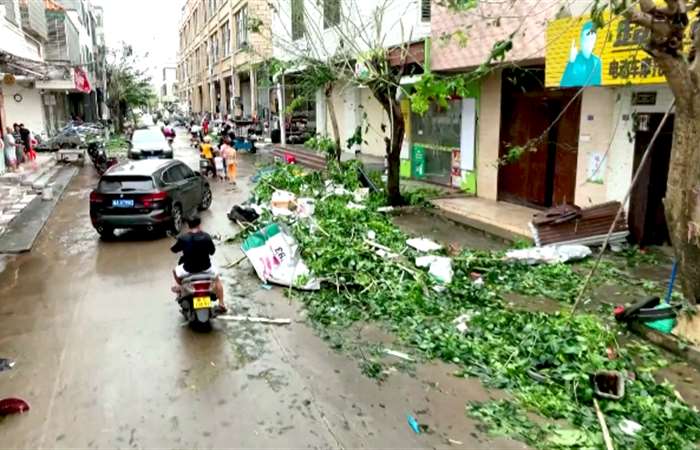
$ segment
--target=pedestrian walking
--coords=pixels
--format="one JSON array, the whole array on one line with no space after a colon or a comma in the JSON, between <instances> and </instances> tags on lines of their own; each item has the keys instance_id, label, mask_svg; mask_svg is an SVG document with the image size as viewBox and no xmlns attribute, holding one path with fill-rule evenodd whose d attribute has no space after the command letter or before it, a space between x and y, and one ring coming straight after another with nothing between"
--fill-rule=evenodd
<instances>
[{"instance_id":1,"label":"pedestrian walking","mask_svg":"<svg viewBox=\"0 0 700 450\"><path fill-rule=\"evenodd\" d=\"M226 168L226 177L229 183L236 185L237 163L237 153L235 149L231 144L230 138L227 135L224 139L224 143L221 149L223 158L225 162Z\"/></svg>"},{"instance_id":2,"label":"pedestrian walking","mask_svg":"<svg viewBox=\"0 0 700 450\"><path fill-rule=\"evenodd\" d=\"M29 155L30 150L31 146L31 132L22 122L19 126L19 131L21 139L23 146L23 152L24 152L22 161L25 162L30 160Z\"/></svg>"},{"instance_id":3,"label":"pedestrian walking","mask_svg":"<svg viewBox=\"0 0 700 450\"><path fill-rule=\"evenodd\" d=\"M15 139L13 133L13 129L7 126L4 138L4 156L3 156L8 168L12 171L14 171L17 169L16 146Z\"/></svg>"}]
</instances>

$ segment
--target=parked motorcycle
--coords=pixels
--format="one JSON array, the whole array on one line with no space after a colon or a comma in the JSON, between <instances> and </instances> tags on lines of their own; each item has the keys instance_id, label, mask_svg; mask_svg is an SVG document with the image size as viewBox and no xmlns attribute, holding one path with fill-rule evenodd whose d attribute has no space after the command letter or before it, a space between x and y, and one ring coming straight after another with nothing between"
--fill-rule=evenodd
<instances>
[{"instance_id":1,"label":"parked motorcycle","mask_svg":"<svg viewBox=\"0 0 700 450\"><path fill-rule=\"evenodd\" d=\"M201 274L193 274L182 280L180 291L176 299L181 308L181 312L191 327L195 328L202 328L206 329L210 327L210 320L217 316L217 297L214 289L216 278L210 274L203 273Z\"/></svg>"},{"instance_id":2,"label":"parked motorcycle","mask_svg":"<svg viewBox=\"0 0 700 450\"><path fill-rule=\"evenodd\" d=\"M107 157L103 142L90 142L87 147L87 151L92 163L99 175L103 174L111 167L118 163L118 159L115 157Z\"/></svg>"},{"instance_id":3,"label":"parked motorcycle","mask_svg":"<svg viewBox=\"0 0 700 450\"><path fill-rule=\"evenodd\" d=\"M215 167L211 161L205 158L201 157L199 164L200 169L200 173L206 177L216 177L216 172Z\"/></svg>"}]
</instances>

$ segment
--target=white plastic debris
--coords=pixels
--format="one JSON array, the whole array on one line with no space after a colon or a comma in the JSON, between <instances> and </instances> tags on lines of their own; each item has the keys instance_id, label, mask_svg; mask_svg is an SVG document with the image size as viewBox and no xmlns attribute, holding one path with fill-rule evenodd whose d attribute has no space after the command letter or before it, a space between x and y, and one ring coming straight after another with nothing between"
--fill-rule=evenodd
<instances>
[{"instance_id":1,"label":"white plastic debris","mask_svg":"<svg viewBox=\"0 0 700 450\"><path fill-rule=\"evenodd\" d=\"M345 206L349 209L358 210L362 210L366 209L366 206L355 203L351 201Z\"/></svg>"},{"instance_id":2,"label":"white plastic debris","mask_svg":"<svg viewBox=\"0 0 700 450\"><path fill-rule=\"evenodd\" d=\"M376 240L376 232L372 230L368 230L367 233L367 238L372 241Z\"/></svg>"},{"instance_id":3,"label":"white plastic debris","mask_svg":"<svg viewBox=\"0 0 700 450\"><path fill-rule=\"evenodd\" d=\"M639 423L626 419L622 419L619 424L619 427L622 432L630 436L636 435L643 428Z\"/></svg>"},{"instance_id":4,"label":"white plastic debris","mask_svg":"<svg viewBox=\"0 0 700 450\"><path fill-rule=\"evenodd\" d=\"M584 245L563 245L559 246L554 246L534 247L523 249L509 250L504 258L508 261L515 261L533 265L542 263L553 264L583 259L593 254L590 248Z\"/></svg>"},{"instance_id":5,"label":"white plastic debris","mask_svg":"<svg viewBox=\"0 0 700 450\"><path fill-rule=\"evenodd\" d=\"M406 241L406 244L415 249L422 252L428 252L440 250L442 246L428 239L422 238L414 238Z\"/></svg>"},{"instance_id":6,"label":"white plastic debris","mask_svg":"<svg viewBox=\"0 0 700 450\"><path fill-rule=\"evenodd\" d=\"M417 267L429 267L429 274L433 276L435 279L444 284L449 284L452 280L453 276L452 263L451 259L448 257L433 255L427 255L425 256L417 257L415 263Z\"/></svg>"},{"instance_id":7,"label":"white plastic debris","mask_svg":"<svg viewBox=\"0 0 700 450\"><path fill-rule=\"evenodd\" d=\"M296 215L300 218L306 218L310 217L314 214L315 210L315 200L312 198L298 198L296 206Z\"/></svg>"},{"instance_id":8,"label":"white plastic debris","mask_svg":"<svg viewBox=\"0 0 700 450\"><path fill-rule=\"evenodd\" d=\"M430 267L429 272L433 277L444 284L448 284L451 283L453 277L452 262L450 258L444 257L438 257L439 259L432 263Z\"/></svg>"},{"instance_id":9,"label":"white plastic debris","mask_svg":"<svg viewBox=\"0 0 700 450\"><path fill-rule=\"evenodd\" d=\"M355 202L360 203L365 201L369 195L369 188L357 188L353 193L353 198Z\"/></svg>"},{"instance_id":10,"label":"white plastic debris","mask_svg":"<svg viewBox=\"0 0 700 450\"><path fill-rule=\"evenodd\" d=\"M383 213L393 211L394 207L390 206L384 206L386 207L381 207L377 208L377 212L381 212Z\"/></svg>"},{"instance_id":11,"label":"white plastic debris","mask_svg":"<svg viewBox=\"0 0 700 450\"><path fill-rule=\"evenodd\" d=\"M465 334L469 332L469 323L473 317L474 317L475 313L465 313L454 319L453 323L458 331L462 334Z\"/></svg>"},{"instance_id":12,"label":"white plastic debris","mask_svg":"<svg viewBox=\"0 0 700 450\"><path fill-rule=\"evenodd\" d=\"M385 354L389 355L408 361L412 362L416 360L407 354L406 353L385 348L384 351Z\"/></svg>"}]
</instances>

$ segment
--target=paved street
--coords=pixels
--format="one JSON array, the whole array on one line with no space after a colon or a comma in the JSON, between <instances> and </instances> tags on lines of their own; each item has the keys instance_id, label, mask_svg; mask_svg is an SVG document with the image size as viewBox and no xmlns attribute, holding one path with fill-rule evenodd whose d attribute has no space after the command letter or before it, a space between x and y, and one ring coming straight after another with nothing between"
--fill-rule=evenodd
<instances>
[{"instance_id":1,"label":"paved street","mask_svg":"<svg viewBox=\"0 0 700 450\"><path fill-rule=\"evenodd\" d=\"M448 438L464 442L465 449L494 448L495 443L474 432L474 424L464 416L465 400L488 398L479 384L452 377L447 366L422 367L414 377L398 372L381 385L362 375L356 361L332 350L303 321L300 310L277 290L263 290L245 261L238 271L226 270L227 301L236 312L294 318L292 326L276 328L250 324L218 323L210 334L196 334L185 326L170 293L170 271L177 258L168 251L172 239L128 234L113 242L100 242L89 221L88 195L97 178L91 167L86 167L72 182L31 253L4 260L0 281L0 356L16 359L16 368L0 373L0 397L20 396L33 406L29 414L0 420L2 448L159 448L320 447L421 448L447 445ZM237 190L216 183L214 205L203 217L206 230L225 237L236 232L224 214L230 206L246 198L255 160L244 154ZM237 246L219 245L215 260L220 267L241 257ZM410 412L430 427L430 432L415 436L405 421ZM198 163L195 151L185 145L184 136L178 143L177 156L194 166ZM523 448L521 444L499 440L497 448Z\"/></svg>"}]
</instances>

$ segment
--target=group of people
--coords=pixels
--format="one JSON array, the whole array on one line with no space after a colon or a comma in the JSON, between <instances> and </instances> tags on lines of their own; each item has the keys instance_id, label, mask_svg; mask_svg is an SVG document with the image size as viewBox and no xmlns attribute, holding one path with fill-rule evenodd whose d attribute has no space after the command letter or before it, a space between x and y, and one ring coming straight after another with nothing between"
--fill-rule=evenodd
<instances>
[{"instance_id":1,"label":"group of people","mask_svg":"<svg viewBox=\"0 0 700 450\"><path fill-rule=\"evenodd\" d=\"M0 150L2 150L5 165L11 171L17 171L22 163L27 162L32 162L36 160L36 153L35 149L38 142L31 131L22 124L15 123L12 127L7 127L3 137L0 141Z\"/></svg>"},{"instance_id":2,"label":"group of people","mask_svg":"<svg viewBox=\"0 0 700 450\"><path fill-rule=\"evenodd\" d=\"M200 156L209 162L209 171L211 175L220 180L226 180L232 184L236 184L237 164L238 166L237 153L232 144L231 137L224 134L222 134L218 148L213 144L210 136L206 136L200 146Z\"/></svg>"}]
</instances>

